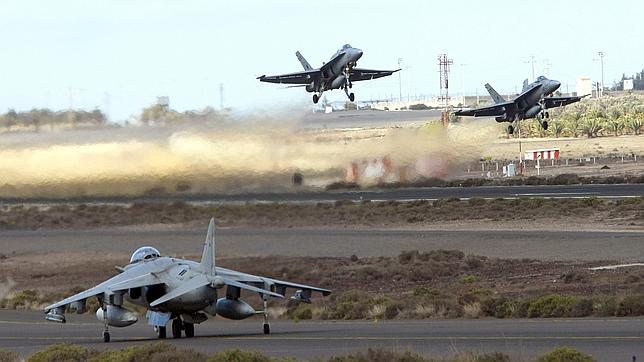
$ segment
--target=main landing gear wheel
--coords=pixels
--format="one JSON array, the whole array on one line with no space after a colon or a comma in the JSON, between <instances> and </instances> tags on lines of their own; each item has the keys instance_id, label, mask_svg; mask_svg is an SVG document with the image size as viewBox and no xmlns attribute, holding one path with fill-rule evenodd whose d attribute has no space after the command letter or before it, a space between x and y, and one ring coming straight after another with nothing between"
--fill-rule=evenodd
<instances>
[{"instance_id":1,"label":"main landing gear wheel","mask_svg":"<svg viewBox=\"0 0 644 362\"><path fill-rule=\"evenodd\" d=\"M319 100L319 96L316 94L314 94L312 98L313 99L313 103L316 104L317 104Z\"/></svg>"},{"instance_id":2,"label":"main landing gear wheel","mask_svg":"<svg viewBox=\"0 0 644 362\"><path fill-rule=\"evenodd\" d=\"M353 101L354 103L355 97L354 93L350 93L349 95L349 99L352 103Z\"/></svg>"},{"instance_id":3,"label":"main landing gear wheel","mask_svg":"<svg viewBox=\"0 0 644 362\"><path fill-rule=\"evenodd\" d=\"M175 318L172 322L172 332L173 338L181 338L181 336L182 322L180 318Z\"/></svg>"},{"instance_id":4,"label":"main landing gear wheel","mask_svg":"<svg viewBox=\"0 0 644 362\"><path fill-rule=\"evenodd\" d=\"M166 337L166 327L164 326L155 326L155 330L159 339L165 339Z\"/></svg>"},{"instance_id":5,"label":"main landing gear wheel","mask_svg":"<svg viewBox=\"0 0 644 362\"><path fill-rule=\"evenodd\" d=\"M511 125L509 125L507 129L508 133L508 134L512 135L514 132L514 127Z\"/></svg>"},{"instance_id":6,"label":"main landing gear wheel","mask_svg":"<svg viewBox=\"0 0 644 362\"><path fill-rule=\"evenodd\" d=\"M103 334L103 339L105 343L111 342L110 341L110 335L108 331L104 331Z\"/></svg>"},{"instance_id":7,"label":"main landing gear wheel","mask_svg":"<svg viewBox=\"0 0 644 362\"><path fill-rule=\"evenodd\" d=\"M263 313L263 333L266 334L270 334L270 326L268 322L267 302L267 297L264 295L262 295L263 301L263 308L264 306Z\"/></svg>"},{"instance_id":8,"label":"main landing gear wheel","mask_svg":"<svg viewBox=\"0 0 644 362\"><path fill-rule=\"evenodd\" d=\"M186 338L190 338L194 337L194 325L195 324L191 323L184 322L184 329Z\"/></svg>"},{"instance_id":9,"label":"main landing gear wheel","mask_svg":"<svg viewBox=\"0 0 644 362\"><path fill-rule=\"evenodd\" d=\"M541 125L542 125L543 129L546 130L548 129L548 122L544 120Z\"/></svg>"}]
</instances>

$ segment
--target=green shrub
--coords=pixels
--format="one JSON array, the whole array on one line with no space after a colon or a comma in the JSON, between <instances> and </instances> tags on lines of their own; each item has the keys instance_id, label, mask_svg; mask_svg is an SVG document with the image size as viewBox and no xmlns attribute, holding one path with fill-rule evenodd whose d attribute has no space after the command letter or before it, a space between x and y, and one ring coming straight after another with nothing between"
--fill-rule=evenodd
<instances>
[{"instance_id":1,"label":"green shrub","mask_svg":"<svg viewBox=\"0 0 644 362\"><path fill-rule=\"evenodd\" d=\"M83 362L88 360L89 355L89 351L84 347L67 343L62 343L60 344L53 344L42 350L34 353L27 358L27 362L57 362L61 361L70 362Z\"/></svg>"},{"instance_id":2,"label":"green shrub","mask_svg":"<svg viewBox=\"0 0 644 362\"><path fill-rule=\"evenodd\" d=\"M550 295L548 296L541 297L531 302L528 308L528 312L527 313L529 318L542 317L548 318L549 317L560 317L569 316L575 301L575 297L558 295Z\"/></svg>"},{"instance_id":3,"label":"green shrub","mask_svg":"<svg viewBox=\"0 0 644 362\"><path fill-rule=\"evenodd\" d=\"M238 349L231 349L216 354L209 358L206 362L295 362L295 359L287 358L275 358L269 357L259 352L253 351L245 351Z\"/></svg>"},{"instance_id":4,"label":"green shrub","mask_svg":"<svg viewBox=\"0 0 644 362\"><path fill-rule=\"evenodd\" d=\"M617 307L616 314L618 316L639 316L644 315L644 295L628 295L623 298Z\"/></svg>"},{"instance_id":5,"label":"green shrub","mask_svg":"<svg viewBox=\"0 0 644 362\"><path fill-rule=\"evenodd\" d=\"M402 352L386 349L375 349L369 348L367 351L363 352L362 351L342 356L338 356L329 358L328 362L424 362L428 360L422 356L408 351Z\"/></svg>"},{"instance_id":6,"label":"green shrub","mask_svg":"<svg viewBox=\"0 0 644 362\"><path fill-rule=\"evenodd\" d=\"M16 352L7 350L0 350L0 362L18 362L21 360L19 356Z\"/></svg>"},{"instance_id":7,"label":"green shrub","mask_svg":"<svg viewBox=\"0 0 644 362\"><path fill-rule=\"evenodd\" d=\"M595 315L602 317L607 317L615 315L617 310L617 302L615 297L607 297L601 299L595 303L593 307Z\"/></svg>"},{"instance_id":8,"label":"green shrub","mask_svg":"<svg viewBox=\"0 0 644 362\"><path fill-rule=\"evenodd\" d=\"M593 303L591 299L585 298L577 298L573 304L572 308L570 312L570 317L584 317L592 315L593 311Z\"/></svg>"},{"instance_id":9,"label":"green shrub","mask_svg":"<svg viewBox=\"0 0 644 362\"><path fill-rule=\"evenodd\" d=\"M461 280L462 283L471 284L477 281L478 281L478 277L474 275L466 275L462 277Z\"/></svg>"},{"instance_id":10,"label":"green shrub","mask_svg":"<svg viewBox=\"0 0 644 362\"><path fill-rule=\"evenodd\" d=\"M192 362L204 362L207 356L190 349L180 349L169 343L160 342L158 343L153 343L137 346L133 346L118 350L105 351L97 355L90 358L87 362L152 362L156 361L171 362L179 362L188 360Z\"/></svg>"},{"instance_id":11,"label":"green shrub","mask_svg":"<svg viewBox=\"0 0 644 362\"><path fill-rule=\"evenodd\" d=\"M290 316L293 320L297 321L302 320L308 320L312 319L313 314L312 312L312 308L310 304L300 303L299 304L299 305L294 309L290 312Z\"/></svg>"},{"instance_id":12,"label":"green shrub","mask_svg":"<svg viewBox=\"0 0 644 362\"><path fill-rule=\"evenodd\" d=\"M595 360L591 356L576 350L569 347L559 347L554 350L539 357L537 361L540 362L594 362Z\"/></svg>"}]
</instances>

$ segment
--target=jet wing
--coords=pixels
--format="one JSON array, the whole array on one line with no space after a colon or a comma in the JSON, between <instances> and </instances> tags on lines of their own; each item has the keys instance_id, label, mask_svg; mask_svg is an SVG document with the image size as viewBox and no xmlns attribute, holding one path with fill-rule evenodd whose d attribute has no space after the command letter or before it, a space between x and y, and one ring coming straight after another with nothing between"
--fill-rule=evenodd
<instances>
[{"instance_id":1,"label":"jet wing","mask_svg":"<svg viewBox=\"0 0 644 362\"><path fill-rule=\"evenodd\" d=\"M518 109L522 110L526 110L531 107L535 105L533 104L529 104L524 100L542 88L542 84L537 84L530 88L528 89L519 95L519 96L512 100L516 105Z\"/></svg>"},{"instance_id":2,"label":"jet wing","mask_svg":"<svg viewBox=\"0 0 644 362\"><path fill-rule=\"evenodd\" d=\"M138 287L164 283L153 273L166 269L153 265L149 267L142 265L134 268L130 268L126 269L121 273L101 283L96 286L71 296L49 306L45 307L45 311L68 305L75 302L105 293L111 294L118 290L128 289Z\"/></svg>"},{"instance_id":3,"label":"jet wing","mask_svg":"<svg viewBox=\"0 0 644 362\"><path fill-rule=\"evenodd\" d=\"M301 284L265 277L233 271L228 269L217 267L217 273L225 276L230 279L233 279L239 282L254 285L259 288L264 288L266 284L274 285L279 294L283 294L285 289L289 288L307 290L318 292L325 296L329 295L331 292L330 290L313 286Z\"/></svg>"},{"instance_id":4,"label":"jet wing","mask_svg":"<svg viewBox=\"0 0 644 362\"><path fill-rule=\"evenodd\" d=\"M498 116L503 115L506 111L506 110L516 106L513 100L508 102L501 103L490 106L465 111L461 110L455 112L454 114L458 116L472 116L476 117L487 116Z\"/></svg>"},{"instance_id":5,"label":"jet wing","mask_svg":"<svg viewBox=\"0 0 644 362\"><path fill-rule=\"evenodd\" d=\"M583 98L587 96L588 95L584 96L561 97L550 97L544 98L545 106L545 108L554 108L563 106L577 102L578 102Z\"/></svg>"},{"instance_id":6,"label":"jet wing","mask_svg":"<svg viewBox=\"0 0 644 362\"><path fill-rule=\"evenodd\" d=\"M400 71L400 69L394 70L374 70L370 69L352 68L350 75L350 81L354 82L355 81L359 81L375 79L391 75L396 72Z\"/></svg>"},{"instance_id":7,"label":"jet wing","mask_svg":"<svg viewBox=\"0 0 644 362\"><path fill-rule=\"evenodd\" d=\"M286 74L282 75L277 75L271 76L263 75L257 78L258 79L263 82L275 83L284 84L309 84L320 78L321 70L310 70L306 71Z\"/></svg>"}]
</instances>

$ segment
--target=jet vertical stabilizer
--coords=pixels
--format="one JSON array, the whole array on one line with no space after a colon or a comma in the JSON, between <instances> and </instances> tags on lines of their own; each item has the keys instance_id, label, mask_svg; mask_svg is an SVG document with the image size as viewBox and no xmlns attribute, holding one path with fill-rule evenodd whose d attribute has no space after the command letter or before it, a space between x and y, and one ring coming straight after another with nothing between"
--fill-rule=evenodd
<instances>
[{"instance_id":1,"label":"jet vertical stabilizer","mask_svg":"<svg viewBox=\"0 0 644 362\"><path fill-rule=\"evenodd\" d=\"M211 218L208 229L201 260L200 265L203 272L207 275L215 275L215 222L214 218Z\"/></svg>"},{"instance_id":2,"label":"jet vertical stabilizer","mask_svg":"<svg viewBox=\"0 0 644 362\"><path fill-rule=\"evenodd\" d=\"M526 92L529 88L529 83L528 79L525 79L523 83L522 89L522 93Z\"/></svg>"},{"instance_id":3,"label":"jet vertical stabilizer","mask_svg":"<svg viewBox=\"0 0 644 362\"><path fill-rule=\"evenodd\" d=\"M296 53L296 55L297 57L304 69L304 70L308 71L313 69L306 59L303 56L298 50Z\"/></svg>"},{"instance_id":4,"label":"jet vertical stabilizer","mask_svg":"<svg viewBox=\"0 0 644 362\"><path fill-rule=\"evenodd\" d=\"M486 82L485 87L493 100L495 104L504 103L507 101L499 94L494 89L488 82L487 84Z\"/></svg>"}]
</instances>

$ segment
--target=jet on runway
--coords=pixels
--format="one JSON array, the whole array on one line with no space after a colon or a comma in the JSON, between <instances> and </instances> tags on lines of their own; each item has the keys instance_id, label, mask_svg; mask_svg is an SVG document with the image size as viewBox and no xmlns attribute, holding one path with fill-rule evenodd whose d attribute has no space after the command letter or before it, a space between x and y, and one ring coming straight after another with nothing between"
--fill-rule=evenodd
<instances>
[{"instance_id":1,"label":"jet on runway","mask_svg":"<svg viewBox=\"0 0 644 362\"><path fill-rule=\"evenodd\" d=\"M508 133L512 134L514 130L513 126L517 121L530 118L537 117L543 129L547 130L549 114L547 109L566 105L580 101L584 96L564 97L557 97L551 96L560 86L560 82L555 80L550 80L543 76L539 76L535 82L529 84L528 79L524 80L522 92L513 100L507 101L493 89L489 83L485 84L485 88L487 89L495 104L491 106L466 111L460 110L454 113L458 116L472 116L476 117L485 116L495 116L496 122L508 122L512 123L508 127Z\"/></svg>"},{"instance_id":2,"label":"jet on runway","mask_svg":"<svg viewBox=\"0 0 644 362\"><path fill-rule=\"evenodd\" d=\"M157 249L147 246L137 249L131 257L130 264L124 267L117 267L120 273L94 287L46 307L45 312L45 320L62 323L66 321L64 313L67 307L79 313L86 312L86 300L91 297L97 297L100 308L96 312L97 318L104 323L103 338L105 342L111 341L108 326L125 327L135 323L138 319L137 314L123 307L124 299L146 308L148 323L153 326L159 338L166 338L166 325L172 318L171 329L174 338L180 338L183 329L186 337L194 337L194 324L198 324L208 319L206 313L212 316L219 315L225 318L239 320L258 314L263 314L263 330L265 334L270 334L270 327L268 323L267 304L268 297L283 298L288 287L296 290L291 299L297 302L311 303L310 299L312 292L318 292L325 296L331 294L329 290L240 272L215 266L215 256L214 219L211 218L200 262L168 257L162 257ZM258 293L263 301L263 310L258 312L240 298L241 290ZM218 290L225 288L225 294L218 298Z\"/></svg>"},{"instance_id":3,"label":"jet on runway","mask_svg":"<svg viewBox=\"0 0 644 362\"><path fill-rule=\"evenodd\" d=\"M317 103L324 91L336 89L344 89L346 94L352 103L355 99L354 93L349 93L353 82L379 78L390 75L400 70L376 70L355 68L357 61L362 57L363 51L352 47L346 43L341 49L336 52L330 60L317 69L313 69L299 51L295 53L305 71L281 75L271 76L263 75L257 78L263 82L291 84L305 88L307 92L313 92L313 102Z\"/></svg>"}]
</instances>

